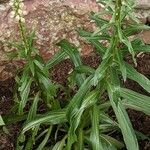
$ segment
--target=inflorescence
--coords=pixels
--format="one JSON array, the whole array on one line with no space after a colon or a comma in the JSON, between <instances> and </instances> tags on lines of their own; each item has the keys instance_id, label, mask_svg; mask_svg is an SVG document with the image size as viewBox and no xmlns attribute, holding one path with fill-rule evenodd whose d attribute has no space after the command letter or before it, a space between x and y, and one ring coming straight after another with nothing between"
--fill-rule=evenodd
<instances>
[{"instance_id":1,"label":"inflorescence","mask_svg":"<svg viewBox=\"0 0 150 150\"><path fill-rule=\"evenodd\" d=\"M25 22L24 15L28 14L27 13L26 9L25 11L26 8L23 2L23 0L10 0L9 4L12 8L12 10L10 14L10 17L15 19L17 22L22 21L20 22Z\"/></svg>"}]
</instances>

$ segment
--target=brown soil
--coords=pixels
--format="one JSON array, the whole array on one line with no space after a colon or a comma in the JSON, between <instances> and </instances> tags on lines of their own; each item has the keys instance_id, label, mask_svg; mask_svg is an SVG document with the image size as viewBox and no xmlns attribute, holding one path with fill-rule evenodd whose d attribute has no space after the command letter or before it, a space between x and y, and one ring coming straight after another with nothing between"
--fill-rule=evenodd
<instances>
[{"instance_id":1,"label":"brown soil","mask_svg":"<svg viewBox=\"0 0 150 150\"><path fill-rule=\"evenodd\" d=\"M8 80L0 83L0 113L3 114L7 114L12 106L13 103L12 98L12 89L14 85L14 80ZM140 112L132 111L134 110L130 110L128 111L132 122L135 129L143 133L147 136L150 137L150 117ZM0 150L14 150L14 143L16 139L15 138L20 128L21 127L17 124L8 127L10 134L8 135L3 132L1 128L0 133ZM54 68L52 72L52 78L59 83L64 84L65 84L67 80L68 74L72 67L73 66L70 60L65 60ZM150 54L145 54L138 58L137 59L138 64L137 67L136 67L138 71L150 78ZM90 66L94 67L94 68L98 66L100 59L99 57L93 54L92 56L87 56L83 58L83 63ZM132 81L128 80L125 85L127 87L141 93L148 94L148 93L143 90L139 85ZM141 140L140 142L139 140L140 148L142 150L149 150L150 148L150 142L146 140ZM131 63L133 62L131 60L130 62L130 57L127 57L127 61Z\"/></svg>"}]
</instances>

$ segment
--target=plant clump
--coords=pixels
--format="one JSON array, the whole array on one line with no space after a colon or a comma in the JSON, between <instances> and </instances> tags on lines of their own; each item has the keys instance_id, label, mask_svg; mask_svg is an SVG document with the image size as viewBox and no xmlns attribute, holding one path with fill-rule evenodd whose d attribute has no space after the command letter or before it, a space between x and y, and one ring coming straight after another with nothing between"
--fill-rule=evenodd
<instances>
[{"instance_id":1,"label":"plant clump","mask_svg":"<svg viewBox=\"0 0 150 150\"><path fill-rule=\"evenodd\" d=\"M142 24L132 13L134 5L133 1L121 0L102 0L97 3L101 3L105 8L103 12L99 12L97 13L91 12L90 17L96 24L98 28L94 31L87 31L80 28L76 30L85 41L91 44L95 47L96 54L102 58L102 61L96 69L83 64L81 56L76 46L64 39L57 43L60 49L50 60L46 62L43 60L34 44L35 33L34 30L31 34L27 35L24 21L20 17L19 21L20 31L22 39L19 43L11 43L11 45L17 48L15 57L18 57L26 61L25 66L19 70L16 76L16 87L14 93L15 107L14 105L13 113L15 116L15 121L4 116L3 119L6 124L11 122L22 121L23 125L17 140L16 149L20 150L27 149L31 149L44 150L42 149L77 150L89 149L98 150L115 150L125 148L129 150L139 150L138 139L142 137L148 138L141 133L134 130L130 119L127 112L127 109L132 109L143 112L147 115L150 115L150 97L139 93L125 87L124 84L129 79L136 82L146 91L150 94L150 80L145 76L140 73L131 65L124 60L127 54L131 56L135 67L137 65L136 58L136 54L142 52L150 52L150 46L143 43L140 39L136 38L132 39L131 36L142 30L149 30L150 27ZM55 65L61 63L68 55L74 66L73 70L69 74L67 85L61 85L51 79L51 69L55 67ZM60 90L63 90L66 96L64 105L61 103L61 99L58 94ZM122 134L122 138L116 139L112 134L118 132ZM108 109L112 109L115 115L115 119L108 113ZM44 104L44 111L40 113L39 107ZM105 15L110 15L111 19L109 20L102 17ZM15 10L15 15L19 14L18 9ZM104 98L103 94L107 94L107 98ZM105 40L107 44L102 44ZM16 0L19 6L20 2Z\"/></svg>"}]
</instances>

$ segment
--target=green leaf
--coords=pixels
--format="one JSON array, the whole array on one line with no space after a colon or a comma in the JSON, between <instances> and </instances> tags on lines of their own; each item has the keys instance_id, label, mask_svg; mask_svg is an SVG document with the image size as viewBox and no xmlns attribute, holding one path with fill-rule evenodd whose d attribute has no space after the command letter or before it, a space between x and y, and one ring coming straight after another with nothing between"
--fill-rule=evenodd
<instances>
[{"instance_id":1,"label":"green leaf","mask_svg":"<svg viewBox=\"0 0 150 150\"><path fill-rule=\"evenodd\" d=\"M47 124L58 124L63 123L67 121L66 118L66 110L58 110L56 111L52 111L39 117L32 121L28 123L23 127L23 131L22 131L23 133L31 129L32 128L33 128L38 125L46 123L45 124L49 123Z\"/></svg>"},{"instance_id":2,"label":"green leaf","mask_svg":"<svg viewBox=\"0 0 150 150\"><path fill-rule=\"evenodd\" d=\"M82 29L78 28L77 31L81 37L85 38L87 41L93 40L93 41L97 40L95 41L104 40L110 40L110 36L108 34L96 35L93 36L93 32L89 32Z\"/></svg>"},{"instance_id":3,"label":"green leaf","mask_svg":"<svg viewBox=\"0 0 150 150\"><path fill-rule=\"evenodd\" d=\"M113 23L107 23L109 24L105 24L101 26L101 28L96 29L93 34L92 36L94 36L100 34L100 33L106 31L104 30L108 31L106 30L111 27Z\"/></svg>"},{"instance_id":4,"label":"green leaf","mask_svg":"<svg viewBox=\"0 0 150 150\"><path fill-rule=\"evenodd\" d=\"M33 61L30 61L29 64L29 66L33 76L34 76L35 72L34 64Z\"/></svg>"},{"instance_id":5,"label":"green leaf","mask_svg":"<svg viewBox=\"0 0 150 150\"><path fill-rule=\"evenodd\" d=\"M33 30L29 35L27 39L28 43L28 44L30 48L33 47L33 43L35 39L35 30Z\"/></svg>"},{"instance_id":6,"label":"green leaf","mask_svg":"<svg viewBox=\"0 0 150 150\"><path fill-rule=\"evenodd\" d=\"M127 75L126 67L124 62L122 54L119 52L118 51L117 56L119 65L121 73L122 73L123 79L125 81L126 81Z\"/></svg>"},{"instance_id":7,"label":"green leaf","mask_svg":"<svg viewBox=\"0 0 150 150\"><path fill-rule=\"evenodd\" d=\"M91 82L90 81L92 77L93 76L91 76L87 78L84 82L82 86L80 87L78 91L72 99L69 104L67 108L67 112L66 114L68 119L71 124L72 120L72 115L73 117L76 113L76 112L80 107L82 103L83 99L85 96L85 95L89 90L91 86Z\"/></svg>"},{"instance_id":8,"label":"green leaf","mask_svg":"<svg viewBox=\"0 0 150 150\"><path fill-rule=\"evenodd\" d=\"M79 141L74 144L76 149L84 149L84 131L82 125L82 124L78 127L77 132L78 137L77 141Z\"/></svg>"},{"instance_id":9,"label":"green leaf","mask_svg":"<svg viewBox=\"0 0 150 150\"><path fill-rule=\"evenodd\" d=\"M125 35L128 36L129 36L136 32L144 30L150 30L150 27L146 25L142 25L144 24L140 25L136 24L137 25L128 25L128 26L124 31Z\"/></svg>"},{"instance_id":10,"label":"green leaf","mask_svg":"<svg viewBox=\"0 0 150 150\"><path fill-rule=\"evenodd\" d=\"M55 65L59 63L66 57L66 53L65 52L61 50L62 51L59 51L46 63L46 67L50 69L51 68L55 66Z\"/></svg>"},{"instance_id":11,"label":"green leaf","mask_svg":"<svg viewBox=\"0 0 150 150\"><path fill-rule=\"evenodd\" d=\"M150 45L144 45L146 44L139 46L138 47L134 47L134 50L141 52L150 52Z\"/></svg>"},{"instance_id":12,"label":"green leaf","mask_svg":"<svg viewBox=\"0 0 150 150\"><path fill-rule=\"evenodd\" d=\"M39 129L39 126L36 126L32 131L30 135L29 136L27 143L24 149L26 150L30 150L33 149L33 145L35 144L35 138L38 133Z\"/></svg>"},{"instance_id":13,"label":"green leaf","mask_svg":"<svg viewBox=\"0 0 150 150\"><path fill-rule=\"evenodd\" d=\"M15 78L19 80L15 82L17 82L19 86L18 91L23 91L25 88L29 79L29 75L30 71L29 70L29 66L25 65L27 66L24 67L23 74L20 80L18 79L20 78Z\"/></svg>"},{"instance_id":14,"label":"green leaf","mask_svg":"<svg viewBox=\"0 0 150 150\"><path fill-rule=\"evenodd\" d=\"M101 54L103 57L103 55L106 51L106 47L105 47L97 40L92 40L88 41L91 42L94 46L95 47L97 52Z\"/></svg>"},{"instance_id":15,"label":"green leaf","mask_svg":"<svg viewBox=\"0 0 150 150\"><path fill-rule=\"evenodd\" d=\"M107 35L102 34L104 35L94 35L94 37L92 32L88 32L81 29L79 29L77 30L80 35L81 36L87 40L89 42L96 48L97 52L101 54L102 55L105 53L106 49L107 48L103 46L99 41L102 40L110 40L109 36Z\"/></svg>"},{"instance_id":16,"label":"green leaf","mask_svg":"<svg viewBox=\"0 0 150 150\"><path fill-rule=\"evenodd\" d=\"M47 133L45 137L36 150L43 150L43 149L47 142L50 136L52 130L52 126L49 127L51 128L49 128Z\"/></svg>"},{"instance_id":17,"label":"green leaf","mask_svg":"<svg viewBox=\"0 0 150 150\"><path fill-rule=\"evenodd\" d=\"M109 116L102 112L101 112L99 116L100 116L100 119L101 123L108 123L112 125L113 127L114 125L117 126L117 123L110 118Z\"/></svg>"},{"instance_id":18,"label":"green leaf","mask_svg":"<svg viewBox=\"0 0 150 150\"><path fill-rule=\"evenodd\" d=\"M29 78L30 77L26 76L23 75L20 81L22 81L17 83L20 84L21 84L19 88L18 87L18 91L20 91L20 92L24 90L28 82ZM24 78L24 79L23 80L23 78Z\"/></svg>"},{"instance_id":19,"label":"green leaf","mask_svg":"<svg viewBox=\"0 0 150 150\"><path fill-rule=\"evenodd\" d=\"M136 39L132 41L131 42L133 48L135 52L150 52L150 45L144 43L144 42L137 38L138 39ZM120 50L123 51L127 52L127 49L129 49L125 46Z\"/></svg>"},{"instance_id":20,"label":"green leaf","mask_svg":"<svg viewBox=\"0 0 150 150\"><path fill-rule=\"evenodd\" d=\"M89 93L88 94L83 100L83 103L81 98L79 102L78 100L80 99L75 99L78 101L71 106L73 107L72 110L70 110L66 113L70 112L69 120L70 126L68 137L68 144L67 142L68 149L72 147L71 146L77 139L75 131L76 131L77 127L78 127L81 120L81 117L84 111L89 107L95 103L96 103L97 99L98 92L97 91L93 91Z\"/></svg>"},{"instance_id":21,"label":"green leaf","mask_svg":"<svg viewBox=\"0 0 150 150\"><path fill-rule=\"evenodd\" d=\"M26 119L27 117L27 115L26 114L22 115L14 114L6 114L8 115L3 115L3 119L6 125L10 125L10 124L22 121Z\"/></svg>"},{"instance_id":22,"label":"green leaf","mask_svg":"<svg viewBox=\"0 0 150 150\"><path fill-rule=\"evenodd\" d=\"M66 55L67 53L73 62L75 66L76 67L82 64L81 62L81 58L80 57L79 52L75 46L74 46L66 40L61 40L57 45L61 47L66 53Z\"/></svg>"},{"instance_id":23,"label":"green leaf","mask_svg":"<svg viewBox=\"0 0 150 150\"><path fill-rule=\"evenodd\" d=\"M93 81L93 85L96 86L98 83L104 76L106 72L107 68L108 68L111 61L111 57L107 57L109 58L104 59L96 70L95 73L95 74L92 80Z\"/></svg>"},{"instance_id":24,"label":"green leaf","mask_svg":"<svg viewBox=\"0 0 150 150\"><path fill-rule=\"evenodd\" d=\"M92 110L90 114L91 114L92 127L90 136L90 140L92 145L92 149L95 150L104 150L102 143L100 140L99 125L99 110L98 106L94 105L92 108Z\"/></svg>"},{"instance_id":25,"label":"green leaf","mask_svg":"<svg viewBox=\"0 0 150 150\"><path fill-rule=\"evenodd\" d=\"M116 95L117 88L118 89L120 89L113 86L109 83L108 84L108 92L111 103L116 116L119 123L119 126L122 132L125 143L128 150L139 150L137 139L134 132L133 128L127 113L121 101L119 100L118 95Z\"/></svg>"},{"instance_id":26,"label":"green leaf","mask_svg":"<svg viewBox=\"0 0 150 150\"><path fill-rule=\"evenodd\" d=\"M86 109L92 105L97 101L97 94L99 94L95 91L93 91L89 93L88 94L84 99L82 103L79 107L76 106L73 111L73 114L71 111L71 118L72 120L70 122L70 129L71 135L72 137L75 133L75 129L76 130L81 120L81 117L85 109Z\"/></svg>"},{"instance_id":27,"label":"green leaf","mask_svg":"<svg viewBox=\"0 0 150 150\"><path fill-rule=\"evenodd\" d=\"M118 39L117 39L114 35L111 39L110 43L107 49L106 50L104 55L102 59L104 60L105 59L109 57L113 54L113 51L116 50L116 46L115 45Z\"/></svg>"},{"instance_id":28,"label":"green leaf","mask_svg":"<svg viewBox=\"0 0 150 150\"><path fill-rule=\"evenodd\" d=\"M46 68L46 66L44 65L44 63L40 62L40 61L35 59L35 60L33 60L33 61L36 66L36 67L38 67L38 70L41 70L39 72L40 72L46 76L48 76L49 75L48 69ZM37 69L37 68L36 69Z\"/></svg>"},{"instance_id":29,"label":"green leaf","mask_svg":"<svg viewBox=\"0 0 150 150\"><path fill-rule=\"evenodd\" d=\"M100 133L106 133L106 134L110 132L114 132L113 131L117 130L117 126L110 124L102 124L98 127L100 128Z\"/></svg>"},{"instance_id":30,"label":"green leaf","mask_svg":"<svg viewBox=\"0 0 150 150\"><path fill-rule=\"evenodd\" d=\"M0 117L0 126L6 125L5 124L3 120L1 114Z\"/></svg>"},{"instance_id":31,"label":"green leaf","mask_svg":"<svg viewBox=\"0 0 150 150\"><path fill-rule=\"evenodd\" d=\"M123 106L121 101L119 102L118 103L118 110L117 114L118 120L121 130L123 134L124 140L128 149L129 150L139 150L139 148L136 136L135 135L132 125L125 109L124 106Z\"/></svg>"},{"instance_id":32,"label":"green leaf","mask_svg":"<svg viewBox=\"0 0 150 150\"><path fill-rule=\"evenodd\" d=\"M37 107L39 99L39 94L41 93L38 92L35 97L33 101L33 103L30 109L28 114L27 121L28 122L35 118L37 110Z\"/></svg>"},{"instance_id":33,"label":"green leaf","mask_svg":"<svg viewBox=\"0 0 150 150\"><path fill-rule=\"evenodd\" d=\"M110 78L112 82L113 86L118 87L120 87L120 81L119 76L117 70L118 69L114 66L115 67L111 67L109 68Z\"/></svg>"},{"instance_id":34,"label":"green leaf","mask_svg":"<svg viewBox=\"0 0 150 150\"><path fill-rule=\"evenodd\" d=\"M95 70L96 69L92 69L94 68L88 66L82 65L83 66L79 66L74 69L74 71L76 71L77 73L81 73L90 74L88 75L94 74Z\"/></svg>"},{"instance_id":35,"label":"green leaf","mask_svg":"<svg viewBox=\"0 0 150 150\"><path fill-rule=\"evenodd\" d=\"M52 149L53 150L63 150L64 144L65 146L65 141L67 137L66 135L62 140L56 143Z\"/></svg>"},{"instance_id":36,"label":"green leaf","mask_svg":"<svg viewBox=\"0 0 150 150\"><path fill-rule=\"evenodd\" d=\"M23 112L23 110L27 102L30 91L30 87L32 82L32 78L30 78L27 82L27 83L23 91L20 92L21 101L19 103L19 109L18 107L19 114L22 114Z\"/></svg>"},{"instance_id":37,"label":"green leaf","mask_svg":"<svg viewBox=\"0 0 150 150\"><path fill-rule=\"evenodd\" d=\"M126 63L125 66L126 64L127 72L127 77L135 81L140 85L148 92L150 93L150 80L146 77L140 73L135 70L132 66Z\"/></svg>"},{"instance_id":38,"label":"green leaf","mask_svg":"<svg viewBox=\"0 0 150 150\"><path fill-rule=\"evenodd\" d=\"M124 144L121 142L112 137L105 134L102 134L101 137L106 141L108 145L111 145L109 146L117 150L120 149L124 148Z\"/></svg>"},{"instance_id":39,"label":"green leaf","mask_svg":"<svg viewBox=\"0 0 150 150\"><path fill-rule=\"evenodd\" d=\"M66 40L63 40L61 41L56 45L60 46L63 51L68 55L69 55L70 58L74 64L75 67L82 65L82 64L79 52L75 46L74 46ZM85 79L85 77L82 73L82 75L77 75L77 82L80 87L83 83Z\"/></svg>"},{"instance_id":40,"label":"green leaf","mask_svg":"<svg viewBox=\"0 0 150 150\"><path fill-rule=\"evenodd\" d=\"M126 100L123 101L124 105L128 106L130 108L141 111L149 115L150 115L150 97L143 95L128 89L122 88L118 89L119 92L121 97L122 97Z\"/></svg>"},{"instance_id":41,"label":"green leaf","mask_svg":"<svg viewBox=\"0 0 150 150\"><path fill-rule=\"evenodd\" d=\"M54 96L56 91L54 90L56 90L54 85L49 78L38 72L37 71L38 80L39 78L39 83L41 83L46 91L49 93Z\"/></svg>"},{"instance_id":42,"label":"green leaf","mask_svg":"<svg viewBox=\"0 0 150 150\"><path fill-rule=\"evenodd\" d=\"M33 60L33 61L38 68L42 71L44 70L44 65L37 60Z\"/></svg>"},{"instance_id":43,"label":"green leaf","mask_svg":"<svg viewBox=\"0 0 150 150\"><path fill-rule=\"evenodd\" d=\"M93 36L92 35L93 32L86 31L80 28L76 29L77 33L78 32L81 37L83 37L88 40L94 40L92 39L96 40L99 40L100 36L99 35Z\"/></svg>"},{"instance_id":44,"label":"green leaf","mask_svg":"<svg viewBox=\"0 0 150 150\"><path fill-rule=\"evenodd\" d=\"M128 39L127 35L126 37L123 33L121 33L122 35L120 37L121 42L123 42L128 48L128 50L132 56L132 58L135 64L136 64L135 55L135 53L131 43Z\"/></svg>"},{"instance_id":45,"label":"green leaf","mask_svg":"<svg viewBox=\"0 0 150 150\"><path fill-rule=\"evenodd\" d=\"M150 52L150 45L145 44L141 39L138 38L132 41L131 42L133 48L135 52Z\"/></svg>"},{"instance_id":46,"label":"green leaf","mask_svg":"<svg viewBox=\"0 0 150 150\"><path fill-rule=\"evenodd\" d=\"M94 12L91 12L91 19L93 19L99 27L103 26L104 24L108 24L110 22L106 20L101 18L98 16L96 16Z\"/></svg>"}]
</instances>

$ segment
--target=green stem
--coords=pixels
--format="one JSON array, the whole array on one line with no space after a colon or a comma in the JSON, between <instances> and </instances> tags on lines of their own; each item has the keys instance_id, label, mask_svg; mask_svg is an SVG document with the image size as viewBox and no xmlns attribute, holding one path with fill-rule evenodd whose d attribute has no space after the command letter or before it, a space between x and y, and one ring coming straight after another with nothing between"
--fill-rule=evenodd
<instances>
[{"instance_id":1,"label":"green stem","mask_svg":"<svg viewBox=\"0 0 150 150\"><path fill-rule=\"evenodd\" d=\"M28 51L29 46L28 48L28 44L26 38L25 29L23 23L22 24L21 20L19 20L19 24L20 32L21 37L24 44L26 55Z\"/></svg>"},{"instance_id":2,"label":"green stem","mask_svg":"<svg viewBox=\"0 0 150 150\"><path fill-rule=\"evenodd\" d=\"M122 0L117 0L115 6L115 19L114 34L114 39L115 45L113 51L113 58L115 58L115 56L118 51L118 47L120 42L119 37L119 29L121 29L121 12Z\"/></svg>"}]
</instances>

